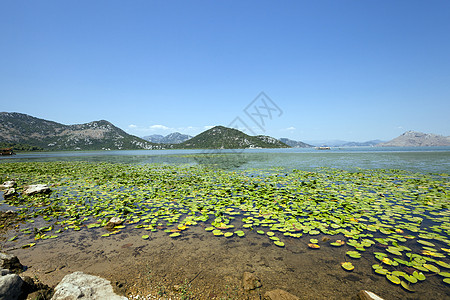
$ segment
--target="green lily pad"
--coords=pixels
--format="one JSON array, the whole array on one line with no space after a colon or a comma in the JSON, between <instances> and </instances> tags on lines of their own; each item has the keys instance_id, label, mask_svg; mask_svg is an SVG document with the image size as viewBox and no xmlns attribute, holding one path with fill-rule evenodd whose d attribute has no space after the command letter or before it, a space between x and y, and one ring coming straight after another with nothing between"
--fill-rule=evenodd
<instances>
[{"instance_id":1,"label":"green lily pad","mask_svg":"<svg viewBox=\"0 0 450 300\"><path fill-rule=\"evenodd\" d=\"M405 282L406 281L401 281L401 286L406 290L410 292L414 292L416 291L409 286L411 285Z\"/></svg>"},{"instance_id":2,"label":"green lily pad","mask_svg":"<svg viewBox=\"0 0 450 300\"><path fill-rule=\"evenodd\" d=\"M386 277L388 280L395 284L400 284L401 282L401 280L396 276L395 275L391 275L387 274Z\"/></svg>"},{"instance_id":3,"label":"green lily pad","mask_svg":"<svg viewBox=\"0 0 450 300\"><path fill-rule=\"evenodd\" d=\"M439 272L438 274L441 276L446 277L450 277L450 272Z\"/></svg>"},{"instance_id":4,"label":"green lily pad","mask_svg":"<svg viewBox=\"0 0 450 300\"><path fill-rule=\"evenodd\" d=\"M284 247L285 245L283 242L276 240L275 239L274 244L280 247Z\"/></svg>"},{"instance_id":5,"label":"green lily pad","mask_svg":"<svg viewBox=\"0 0 450 300\"><path fill-rule=\"evenodd\" d=\"M148 239L149 237L149 235L142 235L142 237L140 238L144 239Z\"/></svg>"},{"instance_id":6,"label":"green lily pad","mask_svg":"<svg viewBox=\"0 0 450 300\"><path fill-rule=\"evenodd\" d=\"M175 232L171 234L168 236L174 238L180 236L181 234L179 232Z\"/></svg>"},{"instance_id":7,"label":"green lily pad","mask_svg":"<svg viewBox=\"0 0 450 300\"><path fill-rule=\"evenodd\" d=\"M428 246L433 247L435 247L435 244L432 243L424 240L417 240L418 243Z\"/></svg>"},{"instance_id":8,"label":"green lily pad","mask_svg":"<svg viewBox=\"0 0 450 300\"><path fill-rule=\"evenodd\" d=\"M237 236L242 237L246 234L242 231L240 230L239 230L234 232Z\"/></svg>"},{"instance_id":9,"label":"green lily pad","mask_svg":"<svg viewBox=\"0 0 450 300\"><path fill-rule=\"evenodd\" d=\"M354 270L354 267L352 263L350 262L343 262L342 264L341 262L341 267L347 271L350 271Z\"/></svg>"},{"instance_id":10,"label":"green lily pad","mask_svg":"<svg viewBox=\"0 0 450 300\"><path fill-rule=\"evenodd\" d=\"M436 267L436 266L429 264L423 264L423 268L424 267L430 271L435 273L439 273L440 272L439 268Z\"/></svg>"},{"instance_id":11,"label":"green lily pad","mask_svg":"<svg viewBox=\"0 0 450 300\"><path fill-rule=\"evenodd\" d=\"M350 257L356 259L357 259L361 258L361 254L359 252L355 251L347 251L346 254Z\"/></svg>"},{"instance_id":12,"label":"green lily pad","mask_svg":"<svg viewBox=\"0 0 450 300\"><path fill-rule=\"evenodd\" d=\"M413 274L413 276L419 280L423 281L424 280L426 279L425 275L421 272L414 271Z\"/></svg>"}]
</instances>

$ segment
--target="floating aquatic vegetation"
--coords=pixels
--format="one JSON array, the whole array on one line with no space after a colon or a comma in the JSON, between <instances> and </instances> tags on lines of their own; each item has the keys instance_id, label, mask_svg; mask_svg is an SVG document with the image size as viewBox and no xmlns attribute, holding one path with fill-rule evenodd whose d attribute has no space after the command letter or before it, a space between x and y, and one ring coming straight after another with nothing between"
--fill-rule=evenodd
<instances>
[{"instance_id":1,"label":"floating aquatic vegetation","mask_svg":"<svg viewBox=\"0 0 450 300\"><path fill-rule=\"evenodd\" d=\"M362 170L355 172L321 168L314 172L296 170L286 173L279 169L267 170L228 171L192 165L131 165L106 163L66 162L28 163L1 163L0 177L14 177L18 183L19 196L5 201L10 205L16 206L20 215L26 219L26 223L12 236L7 237L7 243L27 243L23 247L38 247L41 240L56 239L66 231L90 230L100 233L101 239L125 232L135 232L145 240L149 239L148 231L165 231L172 239L189 233L189 227L202 225L207 233L218 238L244 238L248 235L258 235L262 239L270 239L277 247L284 247L286 241L305 239L309 248L330 247L331 251L343 251L339 247L343 247L346 254L356 265L361 257L372 260L374 272L379 275L411 292L414 284L436 274L442 277L443 284L448 284L449 273L441 271L450 268L450 187L448 174L420 174L394 170ZM49 195L27 197L21 194L21 186L37 183L49 184L53 192ZM111 217L117 217L126 222L108 230L106 226ZM341 265L346 271L354 268L353 263L347 262ZM37 226L36 218L42 218L47 224L43 227ZM403 269L415 270L406 274Z\"/></svg>"}]
</instances>

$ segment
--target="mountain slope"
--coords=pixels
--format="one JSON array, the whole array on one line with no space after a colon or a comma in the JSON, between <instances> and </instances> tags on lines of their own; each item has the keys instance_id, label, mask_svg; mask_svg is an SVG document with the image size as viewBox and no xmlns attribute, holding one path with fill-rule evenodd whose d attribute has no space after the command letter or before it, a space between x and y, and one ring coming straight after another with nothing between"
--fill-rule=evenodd
<instances>
[{"instance_id":1,"label":"mountain slope","mask_svg":"<svg viewBox=\"0 0 450 300\"><path fill-rule=\"evenodd\" d=\"M288 148L289 146L271 137L265 136L250 136L236 129L224 127L225 126L216 126L184 142L173 146L177 148L188 149L233 149L256 148Z\"/></svg>"},{"instance_id":2,"label":"mountain slope","mask_svg":"<svg viewBox=\"0 0 450 300\"><path fill-rule=\"evenodd\" d=\"M426 146L450 146L450 136L445 136L433 134L428 134L420 132L411 131L407 131L398 137L391 140L387 142L378 144L377 146L390 147L405 147Z\"/></svg>"},{"instance_id":3,"label":"mountain slope","mask_svg":"<svg viewBox=\"0 0 450 300\"><path fill-rule=\"evenodd\" d=\"M156 134L152 134L154 135L144 136L141 138L143 139L150 142L155 143L161 143L161 142L164 138L164 136L162 135Z\"/></svg>"},{"instance_id":4,"label":"mountain slope","mask_svg":"<svg viewBox=\"0 0 450 300\"><path fill-rule=\"evenodd\" d=\"M115 126L111 123L105 120L95 121L84 124L66 125L55 122L37 118L25 114L0 112L0 143L26 144L42 148L45 150L89 150L112 149L161 149L162 146L151 143L135 136L130 135Z\"/></svg>"},{"instance_id":5,"label":"mountain slope","mask_svg":"<svg viewBox=\"0 0 450 300\"><path fill-rule=\"evenodd\" d=\"M161 141L161 143L166 144L178 144L188 140L192 138L192 136L184 134L182 134L178 132L174 132L164 137Z\"/></svg>"},{"instance_id":6,"label":"mountain slope","mask_svg":"<svg viewBox=\"0 0 450 300\"><path fill-rule=\"evenodd\" d=\"M297 141L286 138L280 138L279 140L283 143L291 147L298 148L308 148L313 147L313 146L300 141Z\"/></svg>"},{"instance_id":7,"label":"mountain slope","mask_svg":"<svg viewBox=\"0 0 450 300\"><path fill-rule=\"evenodd\" d=\"M174 132L165 136L157 134L141 137L146 140L154 143L165 144L178 144L183 142L192 138L192 136L184 134L182 134L178 132Z\"/></svg>"}]
</instances>

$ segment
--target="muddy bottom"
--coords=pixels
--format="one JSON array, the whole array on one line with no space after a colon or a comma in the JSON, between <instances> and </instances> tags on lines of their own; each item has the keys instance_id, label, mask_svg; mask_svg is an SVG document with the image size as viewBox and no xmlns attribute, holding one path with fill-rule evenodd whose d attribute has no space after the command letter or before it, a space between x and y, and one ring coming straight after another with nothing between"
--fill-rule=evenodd
<instances>
[{"instance_id":1,"label":"muddy bottom","mask_svg":"<svg viewBox=\"0 0 450 300\"><path fill-rule=\"evenodd\" d=\"M262 299L265 292L278 288L285 290L303 299L354 299L359 290L367 289L386 299L445 299L450 297L450 291L437 276L429 276L425 282L413 285L418 290L414 293L407 292L399 286L388 282L385 277L373 273L371 266L375 261L367 258L352 260L345 256L346 247L335 248L325 245L319 250L308 249L307 238L296 239L280 236L285 242L285 248L276 247L266 236L262 236L253 231L247 232L244 238L234 236L230 238L216 237L206 231L199 225L182 232L181 236L174 239L162 231L154 232L135 229L106 237L101 237L105 229L83 229L79 231L63 232L58 238L38 242L36 246L24 249L19 247L27 240L22 239L18 242L3 242L3 251L9 247L9 252L18 256L22 264L29 268L23 273L53 287L67 274L78 271L100 276L111 281L117 293L128 296L132 299L160 299ZM242 276L245 271L252 272L261 279L262 287L252 291L244 291L242 285ZM355 271L345 272L339 263L351 260L355 266ZM140 237L144 234L151 236L146 241ZM341 238L334 235L333 239Z\"/></svg>"}]
</instances>

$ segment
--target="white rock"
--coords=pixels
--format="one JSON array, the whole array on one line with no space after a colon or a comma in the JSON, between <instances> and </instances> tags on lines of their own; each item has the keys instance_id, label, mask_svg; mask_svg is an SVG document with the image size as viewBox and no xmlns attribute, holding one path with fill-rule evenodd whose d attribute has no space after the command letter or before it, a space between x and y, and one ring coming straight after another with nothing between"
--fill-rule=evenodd
<instances>
[{"instance_id":1,"label":"white rock","mask_svg":"<svg viewBox=\"0 0 450 300\"><path fill-rule=\"evenodd\" d=\"M100 277L86 274L80 272L76 272L71 274L66 275L60 283L55 288L55 292L51 300L100 300L104 299L113 300L128 300L128 298L115 294L109 281Z\"/></svg>"},{"instance_id":2,"label":"white rock","mask_svg":"<svg viewBox=\"0 0 450 300\"><path fill-rule=\"evenodd\" d=\"M384 299L380 297L372 292L365 290L361 290L358 294L359 299L362 300L382 300Z\"/></svg>"},{"instance_id":3,"label":"white rock","mask_svg":"<svg viewBox=\"0 0 450 300\"><path fill-rule=\"evenodd\" d=\"M36 185L30 185L22 192L26 195L31 195L41 193L47 193L51 191L47 184L38 184Z\"/></svg>"},{"instance_id":4,"label":"white rock","mask_svg":"<svg viewBox=\"0 0 450 300\"><path fill-rule=\"evenodd\" d=\"M7 199L13 197L15 194L16 196L16 192L15 188L10 188L6 189L3 195L4 199Z\"/></svg>"},{"instance_id":5,"label":"white rock","mask_svg":"<svg viewBox=\"0 0 450 300\"><path fill-rule=\"evenodd\" d=\"M5 189L14 188L16 186L16 182L14 181L5 181L1 186L0 184L0 189Z\"/></svg>"}]
</instances>

